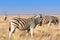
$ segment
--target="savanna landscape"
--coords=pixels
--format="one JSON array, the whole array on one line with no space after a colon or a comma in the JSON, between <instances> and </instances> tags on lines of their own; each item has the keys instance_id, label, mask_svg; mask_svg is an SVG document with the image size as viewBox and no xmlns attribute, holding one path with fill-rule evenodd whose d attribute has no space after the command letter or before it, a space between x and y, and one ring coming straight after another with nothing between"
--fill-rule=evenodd
<instances>
[{"instance_id":1,"label":"savanna landscape","mask_svg":"<svg viewBox=\"0 0 60 40\"><path fill-rule=\"evenodd\" d=\"M17 29L16 30L14 34L16 36L13 37L12 35L11 40L60 40L60 24L56 25L52 25L49 27L46 25L40 26L36 25L38 26L34 29L34 37L32 38L31 39L30 32L28 36L26 36L26 32L25 31L21 31ZM7 20L4 20L4 15L1 15L0 18L0 40L9 40L9 26L10 20L14 17L18 17L16 16L23 18L29 18L33 16L31 15L9 15L7 16ZM52 15L58 17L60 21L60 15Z\"/></svg>"}]
</instances>

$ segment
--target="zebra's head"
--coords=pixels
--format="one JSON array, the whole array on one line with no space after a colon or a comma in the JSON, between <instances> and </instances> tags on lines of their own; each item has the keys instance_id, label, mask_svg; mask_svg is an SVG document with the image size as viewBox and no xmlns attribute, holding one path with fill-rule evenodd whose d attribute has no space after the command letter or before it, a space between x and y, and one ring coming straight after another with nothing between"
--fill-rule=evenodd
<instances>
[{"instance_id":1,"label":"zebra's head","mask_svg":"<svg viewBox=\"0 0 60 40\"><path fill-rule=\"evenodd\" d=\"M41 27L42 23L42 14L38 14L40 15L35 15L35 24L39 24Z\"/></svg>"}]
</instances>

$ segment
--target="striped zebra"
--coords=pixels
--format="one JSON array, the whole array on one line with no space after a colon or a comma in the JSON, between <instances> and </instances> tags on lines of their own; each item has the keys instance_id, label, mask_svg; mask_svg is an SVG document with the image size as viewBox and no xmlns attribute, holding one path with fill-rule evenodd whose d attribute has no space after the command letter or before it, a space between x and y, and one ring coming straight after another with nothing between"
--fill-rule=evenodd
<instances>
[{"instance_id":1,"label":"striped zebra","mask_svg":"<svg viewBox=\"0 0 60 40\"><path fill-rule=\"evenodd\" d=\"M40 24L42 16L41 14L39 15L35 15L34 17L26 19L24 18L15 17L11 20L9 30L9 39L14 32L15 32L16 28L17 28L22 31L26 31L25 30L29 33L30 30L31 36L32 38L33 36L33 29L37 26L35 25Z\"/></svg>"},{"instance_id":2,"label":"striped zebra","mask_svg":"<svg viewBox=\"0 0 60 40\"><path fill-rule=\"evenodd\" d=\"M49 16L45 15L46 16L42 16L42 26L44 24L48 24L48 28L52 23L55 25L59 24L59 19L57 17L53 16Z\"/></svg>"}]
</instances>

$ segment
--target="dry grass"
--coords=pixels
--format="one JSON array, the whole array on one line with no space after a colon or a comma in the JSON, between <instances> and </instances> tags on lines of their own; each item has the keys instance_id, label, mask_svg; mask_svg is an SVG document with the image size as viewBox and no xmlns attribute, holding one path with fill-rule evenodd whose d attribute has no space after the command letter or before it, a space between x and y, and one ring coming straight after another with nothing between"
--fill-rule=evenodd
<instances>
[{"instance_id":1,"label":"dry grass","mask_svg":"<svg viewBox=\"0 0 60 40\"><path fill-rule=\"evenodd\" d=\"M52 25L53 26L47 27L47 25L44 25L44 26L38 26L34 29L34 37L32 39L29 33L29 36L26 36L26 32L25 31L20 31L20 30L16 29L16 31L14 35L16 35L14 37L11 38L11 40L60 40L60 24L56 26L55 25ZM3 16L0 16L0 40L8 40L8 32L9 32L9 23L11 19L16 16L8 16L8 19L5 21L3 20ZM24 15L24 16L18 16L23 18L28 18L33 16L29 16L29 17L26 16ZM57 16L58 18L60 18L60 16ZM56 16L56 15L55 15ZM12 17L12 18L11 17Z\"/></svg>"}]
</instances>

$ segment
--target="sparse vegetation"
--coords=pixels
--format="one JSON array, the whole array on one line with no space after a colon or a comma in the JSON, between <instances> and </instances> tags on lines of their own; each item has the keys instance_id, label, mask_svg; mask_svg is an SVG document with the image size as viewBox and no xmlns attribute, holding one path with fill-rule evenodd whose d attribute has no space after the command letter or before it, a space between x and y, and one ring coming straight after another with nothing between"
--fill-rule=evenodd
<instances>
[{"instance_id":1,"label":"sparse vegetation","mask_svg":"<svg viewBox=\"0 0 60 40\"><path fill-rule=\"evenodd\" d=\"M29 36L26 36L26 32L25 31L21 31L17 29L16 30L15 34L13 35L15 35L14 38L12 36L11 40L60 40L60 23L59 25L55 26L57 25L53 25L49 27L46 26L48 25L38 26L34 29L34 37L32 39L29 33ZM3 19L3 16L0 16L0 40L8 40L9 30L9 23L12 18L16 16L13 15L12 16L8 16L8 18L5 22ZM24 15L25 16L20 16L18 17L27 18L31 17L33 16L28 16L28 17ZM60 16L56 16L59 18L60 18Z\"/></svg>"}]
</instances>

